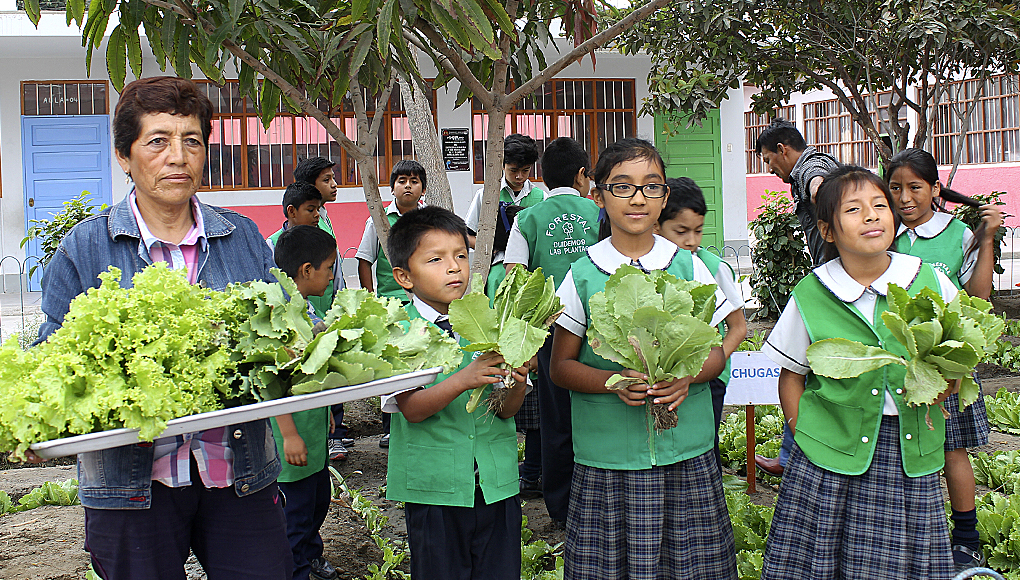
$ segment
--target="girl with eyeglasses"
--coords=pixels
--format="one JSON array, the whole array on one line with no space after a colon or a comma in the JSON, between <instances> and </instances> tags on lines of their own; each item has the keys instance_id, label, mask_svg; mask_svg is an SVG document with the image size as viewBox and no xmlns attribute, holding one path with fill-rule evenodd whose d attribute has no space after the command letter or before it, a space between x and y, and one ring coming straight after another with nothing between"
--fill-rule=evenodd
<instances>
[{"instance_id":1,"label":"girl with eyeglasses","mask_svg":"<svg viewBox=\"0 0 1020 580\"><path fill-rule=\"evenodd\" d=\"M564 578L568 579L627 578L635 580L666 578L736 579L734 543L719 471L713 451L714 427L709 380L719 375L726 362L721 348L716 348L697 376L610 392L604 384L615 373L647 380L646 375L623 368L595 354L586 340L590 297L603 290L609 277L620 266L627 263L646 271L665 270L681 278L714 285L713 275L697 256L652 232L668 194L663 160L652 144L641 139L623 139L603 150L594 172L596 204L603 209L610 235L591 247L573 263L557 292L565 307L554 334L550 366L552 382L571 391L572 430L575 462L568 512ZM677 412L678 427L649 434L644 406L647 396ZM718 291L714 325L735 309Z\"/></svg>"}]
</instances>

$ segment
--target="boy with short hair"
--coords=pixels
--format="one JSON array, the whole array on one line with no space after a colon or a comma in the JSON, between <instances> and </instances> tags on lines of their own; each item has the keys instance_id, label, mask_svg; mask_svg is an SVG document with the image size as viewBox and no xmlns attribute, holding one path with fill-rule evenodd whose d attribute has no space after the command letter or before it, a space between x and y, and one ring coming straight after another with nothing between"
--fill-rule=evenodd
<instances>
[{"instance_id":1,"label":"boy with short hair","mask_svg":"<svg viewBox=\"0 0 1020 580\"><path fill-rule=\"evenodd\" d=\"M407 304L408 298L402 287L394 280L392 266L386 255L381 249L373 221L370 216L366 222L364 233L356 255L359 262L358 270L359 278L362 288L376 292L379 296L394 297ZM421 206L421 200L427 185L427 179L424 167L415 160L401 160L394 165L390 177L390 185L394 199L387 209L387 217L392 228L399 217ZM373 281L372 271L373 263L377 267Z\"/></svg>"},{"instance_id":2,"label":"boy with short hair","mask_svg":"<svg viewBox=\"0 0 1020 580\"><path fill-rule=\"evenodd\" d=\"M513 417L523 401L527 368L512 371L518 385L511 389L501 411L495 416L481 409L470 415L465 408L471 389L500 382L511 372L500 369L504 357L491 353L466 353L456 373L440 375L431 386L402 392L383 398L383 412L394 413L387 473L387 499L404 502L411 558L411 577L423 579L454 578L484 578L496 580L519 580L522 555L520 549L521 507L517 497L517 446ZM467 232L463 220L448 210L433 206L411 211L395 222L387 243L395 280L413 296L406 308L410 317L424 319L452 333L448 315L449 303L465 294L469 279Z\"/></svg>"},{"instance_id":3,"label":"boy with short hair","mask_svg":"<svg viewBox=\"0 0 1020 580\"><path fill-rule=\"evenodd\" d=\"M286 499L284 510L294 563L293 579L298 580L332 580L338 578L337 572L323 556L323 544L319 530L325 519L330 503L330 476L327 467L327 436L335 428L328 406L279 416L271 420L279 455L285 459L278 484ZM296 225L283 231L276 241L274 258L280 269L293 279L303 297L318 296L325 292L332 279L332 271L336 258L336 240L322 229L309 225ZM313 321L319 320L310 302L307 308Z\"/></svg>"},{"instance_id":4,"label":"boy with short hair","mask_svg":"<svg viewBox=\"0 0 1020 580\"><path fill-rule=\"evenodd\" d=\"M583 255L587 247L598 241L598 206L587 196L591 186L590 171L590 156L581 144L569 137L561 137L549 143L541 159L543 178L550 189L545 200L518 213L511 230L504 259L508 271L519 264L530 270L541 267L544 274L551 275L558 286L574 260ZM541 487L550 517L561 523L566 520L573 465L570 395L568 390L557 387L549 377L551 342L551 335L538 353L537 389L539 398L541 473ZM526 478L528 473L522 472L521 493L533 486ZM532 432L527 432L525 465L530 452Z\"/></svg>"},{"instance_id":5,"label":"boy with short hair","mask_svg":"<svg viewBox=\"0 0 1020 580\"><path fill-rule=\"evenodd\" d=\"M336 163L325 157L310 157L300 162L294 171L294 181L312 184L322 196L322 204L319 209L318 227L335 238L335 234L324 204L336 201L338 189L334 171ZM348 451L346 448L354 444L354 440L346 437L348 430L343 424L343 404L339 404L331 406L336 427L329 439L329 460L346 460ZM342 258L337 247L337 257L333 280L321 297L310 297L309 300L319 317L324 317L331 307L337 291L345 289L346 286L341 265Z\"/></svg>"},{"instance_id":6,"label":"boy with short hair","mask_svg":"<svg viewBox=\"0 0 1020 580\"><path fill-rule=\"evenodd\" d=\"M280 230L269 236L266 240L270 248L275 250L276 243L280 236L289 228L300 225L316 226L319 220L319 209L322 203L322 197L318 190L312 185L302 182L295 182L287 187L284 193L282 202L283 210L286 219Z\"/></svg>"},{"instance_id":7,"label":"boy with short hair","mask_svg":"<svg viewBox=\"0 0 1020 580\"><path fill-rule=\"evenodd\" d=\"M720 323L720 330L723 334L723 349L727 362L722 374L709 382L711 389L716 425L716 454L721 463L719 452L718 429L721 420L723 403L730 372L729 358L747 336L747 326L743 311L744 302L740 291L736 284L736 276L731 267L716 254L701 247L707 205L701 188L689 177L666 179L669 190L667 201L658 220L656 232L681 248L692 252L703 261L712 273L719 288L732 304L738 308L724 318L725 332Z\"/></svg>"}]
</instances>

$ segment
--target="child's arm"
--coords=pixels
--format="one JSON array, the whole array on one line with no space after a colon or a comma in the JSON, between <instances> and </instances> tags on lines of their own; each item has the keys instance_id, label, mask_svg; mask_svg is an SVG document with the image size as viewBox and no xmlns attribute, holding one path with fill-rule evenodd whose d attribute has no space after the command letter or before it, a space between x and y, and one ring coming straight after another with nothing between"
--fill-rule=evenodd
<instances>
[{"instance_id":1,"label":"child's arm","mask_svg":"<svg viewBox=\"0 0 1020 580\"><path fill-rule=\"evenodd\" d=\"M550 365L550 377L555 384L573 391L597 394L617 394L627 405L638 406L645 404L645 397L655 397L654 403L670 403L669 410L675 410L686 397L692 377L686 377L672 381L662 381L651 386L639 384L625 390L617 391L609 391L605 386L606 381L614 374L647 380L649 376L627 368L619 373L600 370L581 363L577 359L583 339L562 327L557 327L554 333Z\"/></svg>"},{"instance_id":2,"label":"child's arm","mask_svg":"<svg viewBox=\"0 0 1020 580\"><path fill-rule=\"evenodd\" d=\"M297 466L303 466L307 465L307 449L303 440L298 433L294 422L290 414L287 414L276 417L277 424L284 439L284 451L285 459L289 464Z\"/></svg>"},{"instance_id":3,"label":"child's arm","mask_svg":"<svg viewBox=\"0 0 1020 580\"><path fill-rule=\"evenodd\" d=\"M742 308L732 312L725 317L726 328L726 332L724 336L722 348L724 352L725 357L729 358L732 354L747 337L747 326L745 317Z\"/></svg>"},{"instance_id":4,"label":"child's arm","mask_svg":"<svg viewBox=\"0 0 1020 580\"><path fill-rule=\"evenodd\" d=\"M972 275L964 286L968 294L987 300L990 296L993 282L995 238L996 232L1003 222L1002 214L994 205L988 204L981 207L982 224L984 228L982 237L979 241L978 256Z\"/></svg>"},{"instance_id":5,"label":"child's arm","mask_svg":"<svg viewBox=\"0 0 1020 580\"><path fill-rule=\"evenodd\" d=\"M418 423L442 410L461 394L477 387L500 382L509 373L498 366L505 361L501 355L490 352L481 355L465 367L440 383L425 389L417 389L396 395L397 404L402 414L410 423Z\"/></svg>"},{"instance_id":6,"label":"child's arm","mask_svg":"<svg viewBox=\"0 0 1020 580\"><path fill-rule=\"evenodd\" d=\"M806 376L796 373L783 367L780 372L779 383L779 391L780 401L784 416L790 428L791 432L795 431L796 422L800 397L804 394Z\"/></svg>"},{"instance_id":7,"label":"child's arm","mask_svg":"<svg viewBox=\"0 0 1020 580\"><path fill-rule=\"evenodd\" d=\"M725 353L723 348L719 347L713 347L700 372L690 381L693 383L703 383L719 377L719 376L725 369L726 361L728 357Z\"/></svg>"},{"instance_id":8,"label":"child's arm","mask_svg":"<svg viewBox=\"0 0 1020 580\"><path fill-rule=\"evenodd\" d=\"M362 288L370 292L374 292L374 283L372 272L372 263L362 258L358 258L358 275L360 284Z\"/></svg>"},{"instance_id":9,"label":"child's arm","mask_svg":"<svg viewBox=\"0 0 1020 580\"><path fill-rule=\"evenodd\" d=\"M519 410L524 400L527 390L527 378L530 368L535 366L536 359L535 357L524 366L518 369L514 369L511 375L515 382L514 387L509 390L501 409L497 416L502 419L507 419L515 415Z\"/></svg>"}]
</instances>

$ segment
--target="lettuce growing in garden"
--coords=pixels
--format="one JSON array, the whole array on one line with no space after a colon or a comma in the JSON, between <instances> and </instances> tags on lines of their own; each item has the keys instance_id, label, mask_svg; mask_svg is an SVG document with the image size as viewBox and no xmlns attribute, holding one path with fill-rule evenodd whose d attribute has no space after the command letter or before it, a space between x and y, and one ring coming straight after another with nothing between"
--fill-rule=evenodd
<instances>
[{"instance_id":1,"label":"lettuce growing in garden","mask_svg":"<svg viewBox=\"0 0 1020 580\"><path fill-rule=\"evenodd\" d=\"M948 304L933 290L925 288L912 297L902 288L890 283L888 290L888 310L882 313L882 320L898 342L906 348L908 356L904 358L883 349L840 338L823 340L811 344L807 350L808 361L814 373L831 378L852 378L892 363L907 367L904 382L904 401L911 406L932 405L946 389L946 382L960 380L959 401L961 410L978 399L979 388L972 378L973 369L995 348L995 342L1002 332L1004 321L990 313L991 303L971 296L962 291Z\"/></svg>"},{"instance_id":2,"label":"lettuce growing in garden","mask_svg":"<svg viewBox=\"0 0 1020 580\"><path fill-rule=\"evenodd\" d=\"M520 368L537 354L549 333L548 329L563 311L562 305L555 293L555 285L552 277L545 278L540 267L531 272L520 266L509 271L497 290L491 307L485 294L480 291L473 291L452 302L449 308L450 323L455 332L471 344L463 349L470 352L494 351L504 356L506 369ZM488 407L494 414L499 411L506 393L501 387L492 390ZM473 391L466 408L472 414L479 405L485 387L479 387ZM481 278L477 273L472 279L471 288L485 288Z\"/></svg>"},{"instance_id":3,"label":"lettuce growing in garden","mask_svg":"<svg viewBox=\"0 0 1020 580\"><path fill-rule=\"evenodd\" d=\"M714 347L721 346L721 337L717 329L710 325L715 309L715 285L683 280L663 271L656 271L646 274L634 266L622 265L608 280L604 291L593 295L589 300L590 319L587 331L589 344L595 353L626 368L647 374L649 384L697 375ZM668 410L668 405L652 404L645 405L654 416L656 430L671 429L677 425L677 412ZM609 390L622 390L644 381L614 374L605 385Z\"/></svg>"}]
</instances>

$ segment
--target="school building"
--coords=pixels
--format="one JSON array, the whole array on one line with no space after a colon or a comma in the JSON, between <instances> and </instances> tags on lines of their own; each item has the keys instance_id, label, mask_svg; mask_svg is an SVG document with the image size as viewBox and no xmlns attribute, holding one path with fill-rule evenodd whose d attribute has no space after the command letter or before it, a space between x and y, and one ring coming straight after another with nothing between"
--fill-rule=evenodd
<instances>
[{"instance_id":1,"label":"school building","mask_svg":"<svg viewBox=\"0 0 1020 580\"><path fill-rule=\"evenodd\" d=\"M64 12L45 12L37 30L11 0L0 0L0 253L6 291L17 291L18 270L33 265L38 249L19 247L31 219L44 219L84 189L98 202L112 203L123 199L130 189L112 154L111 119L118 95L106 77L105 45L95 50L89 77L79 29L66 26ZM578 138L595 156L605 145L623 137L636 136L655 141L667 161L667 176L690 176L702 186L707 197L706 244L740 246L747 243L747 222L743 148L743 103L739 89L701 125L667 138L662 131L664 119L638 115L647 90L648 59L599 51L594 68L590 57L573 64L520 104L508 116L507 131L529 134L542 144L562 135ZM327 206L342 251L352 258L368 215L357 170L337 143L314 120L282 113L266 130L249 102L238 93L236 81L221 87L204 80L196 66L195 77L208 93L215 107L204 185L198 195L204 202L232 208L256 220L264 236L275 232L284 220L279 202L297 161L320 154L337 161L338 201ZM456 209L462 214L482 181L485 114L476 103L455 108L456 82L433 93L436 128L462 138L466 130L469 145L466 158L450 148L450 181ZM388 175L393 162L415 155L400 96L396 91L384 110L372 114L384 114L376 160L385 200L389 196ZM356 134L352 110L345 108L330 115L351 137ZM163 75L150 53L143 60L143 75ZM551 46L546 57L551 63L559 53ZM422 63L426 77L434 73L431 63Z\"/></svg>"},{"instance_id":2,"label":"school building","mask_svg":"<svg viewBox=\"0 0 1020 580\"><path fill-rule=\"evenodd\" d=\"M1005 192L1006 212L1013 216L1006 219L1006 226L1020 226L1020 199L1015 195L1020 189L1020 84L1016 75L996 75L985 81L985 88L979 91L979 79L960 79L937 104L938 117L929 112L929 137L924 149L932 153L940 165L940 176L943 184L947 183L957 150L960 123L953 111L962 111L973 105L970 127L960 152L960 164L951 185L954 190L970 195ZM756 87L744 86L744 109L747 204L748 220L757 217L764 191L789 191L789 186L771 174L754 152L756 138L774 117L780 117L794 122L803 134L807 143L845 163L853 163L877 170L879 159L874 146L831 91L821 90L795 95L782 107L767 115L755 114L750 105ZM911 144L918 122L917 113L904 106L898 114L911 126ZM877 94L878 112L870 112L876 121L881 114L888 118L885 108L890 93Z\"/></svg>"}]
</instances>

